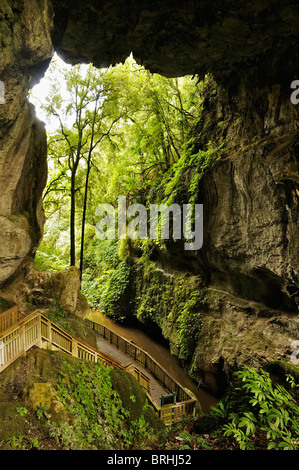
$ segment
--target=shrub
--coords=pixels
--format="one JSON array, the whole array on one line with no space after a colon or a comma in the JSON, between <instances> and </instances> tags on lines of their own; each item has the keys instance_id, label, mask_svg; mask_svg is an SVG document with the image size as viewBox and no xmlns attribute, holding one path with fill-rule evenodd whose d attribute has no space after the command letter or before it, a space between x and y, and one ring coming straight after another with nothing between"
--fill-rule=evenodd
<instances>
[{"instance_id":1,"label":"shrub","mask_svg":"<svg viewBox=\"0 0 299 470\"><path fill-rule=\"evenodd\" d=\"M239 446L241 450L250 450L255 448L254 441L256 434L260 435L261 440L265 440L267 449L299 450L299 407L294 395L280 384L274 386L269 373L262 369L258 371L252 368L245 367L236 373L237 381L231 389L225 400L221 401L214 410L226 423L222 427L223 435L234 439ZM288 374L287 378L291 390L298 388L292 376Z\"/></svg>"}]
</instances>

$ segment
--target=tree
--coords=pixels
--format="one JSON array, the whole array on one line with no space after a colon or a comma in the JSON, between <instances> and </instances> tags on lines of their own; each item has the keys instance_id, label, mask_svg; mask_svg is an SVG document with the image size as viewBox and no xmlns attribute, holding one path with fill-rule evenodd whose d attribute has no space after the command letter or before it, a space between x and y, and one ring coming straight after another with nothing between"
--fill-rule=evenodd
<instances>
[{"instance_id":1,"label":"tree","mask_svg":"<svg viewBox=\"0 0 299 470\"><path fill-rule=\"evenodd\" d=\"M119 94L125 101L127 109L126 120L121 123L121 127L111 146L106 151L112 170L109 174L109 195L110 199L119 194L125 194L133 198L138 192L145 193L147 187L152 185L153 180L161 178L161 174L165 173L174 163L178 161L191 129L201 111L200 106L202 99L201 92L196 78L188 77L171 79L154 74L137 65L133 58L129 57L124 64L120 64L109 69L108 76L118 86Z\"/></svg>"},{"instance_id":2,"label":"tree","mask_svg":"<svg viewBox=\"0 0 299 470\"><path fill-rule=\"evenodd\" d=\"M44 204L48 215L59 214L63 218L69 212L70 244L70 261L72 265L76 263L76 246L80 246L80 266L81 274L83 269L86 226L94 226L94 215L97 204L105 202L112 203L117 196L126 195L128 199L143 197L155 181L161 182L162 177L180 158L182 150L200 110L201 95L196 80L186 77L179 79L170 79L153 74L141 67L130 57L122 64L99 71L91 66L75 66L68 70L63 66L59 72L61 78L57 79L58 69L54 62L51 66L49 74L53 82L44 107L50 117L55 118L57 125L56 131L49 134L49 180L44 196Z\"/></svg>"},{"instance_id":3,"label":"tree","mask_svg":"<svg viewBox=\"0 0 299 470\"><path fill-rule=\"evenodd\" d=\"M76 193L83 190L83 199L81 239L80 269L82 273L86 212L90 174L93 156L103 140L109 136L114 126L124 113L119 106L115 107L115 103L117 99L115 91L105 77L106 71L94 69L91 65L84 71L78 64L69 71L63 69L63 77L65 81L66 88L64 96L55 81L52 86L51 92L48 96L45 107L49 115L56 117L59 124L58 130L49 137L49 155L56 164L58 171L48 185L45 195L47 196L53 191L69 193L70 199L70 264L75 266L76 260ZM84 167L84 177L78 178L78 173L82 166ZM55 62L53 62L51 72L54 78L56 69Z\"/></svg>"}]
</instances>

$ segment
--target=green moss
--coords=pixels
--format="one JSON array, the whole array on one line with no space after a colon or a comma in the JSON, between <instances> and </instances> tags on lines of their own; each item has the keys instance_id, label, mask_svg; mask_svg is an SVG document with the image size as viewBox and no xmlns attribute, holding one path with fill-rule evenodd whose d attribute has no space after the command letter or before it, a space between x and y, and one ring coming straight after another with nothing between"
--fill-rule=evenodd
<instances>
[{"instance_id":1,"label":"green moss","mask_svg":"<svg viewBox=\"0 0 299 470\"><path fill-rule=\"evenodd\" d=\"M153 407L148 404L147 398L141 387L135 378L130 374L121 370L115 369L111 371L112 384L113 388L117 391L121 398L123 406L129 413L127 420L130 423L144 417L145 421L149 427L157 431L164 429L164 424L159 418Z\"/></svg>"},{"instance_id":2,"label":"green moss","mask_svg":"<svg viewBox=\"0 0 299 470\"><path fill-rule=\"evenodd\" d=\"M13 307L14 304L6 299L1 297L0 298L0 313L5 312L7 310L8 310Z\"/></svg>"},{"instance_id":3,"label":"green moss","mask_svg":"<svg viewBox=\"0 0 299 470\"><path fill-rule=\"evenodd\" d=\"M134 296L134 284L132 281L132 264L126 255L127 247L126 241L112 240L99 240L95 238L90 241L85 252L85 257L82 284L82 291L88 301L89 305L95 309L100 309L103 313L119 322L121 322L133 314L133 308L132 304Z\"/></svg>"},{"instance_id":4,"label":"green moss","mask_svg":"<svg viewBox=\"0 0 299 470\"><path fill-rule=\"evenodd\" d=\"M23 405L23 401L15 400L13 401L7 401L1 402L0 413L1 430L0 435L0 449L10 448L8 447L7 442L12 436L19 437L24 435L25 429L25 422L24 418L17 413L17 407Z\"/></svg>"},{"instance_id":5,"label":"green moss","mask_svg":"<svg viewBox=\"0 0 299 470\"><path fill-rule=\"evenodd\" d=\"M115 373L112 368L90 362L82 361L62 353L34 348L2 372L0 378L0 449L20 448L31 449L31 437L36 436L39 442L39 449L55 448L60 449L99 449L142 448L151 440L155 439L156 432L165 427L148 403L147 398L135 378L126 372Z\"/></svg>"},{"instance_id":6,"label":"green moss","mask_svg":"<svg viewBox=\"0 0 299 470\"><path fill-rule=\"evenodd\" d=\"M264 365L263 369L270 373L271 376L275 378L280 383L285 386L286 385L286 381L285 380L286 374L291 374L294 378L296 383L299 384L299 366L293 364L289 362L281 361L271 361Z\"/></svg>"},{"instance_id":7,"label":"green moss","mask_svg":"<svg viewBox=\"0 0 299 470\"><path fill-rule=\"evenodd\" d=\"M130 414L128 418L129 423L137 419L141 416L145 403L146 397L136 379L130 374L121 370L111 370L112 385L114 389L118 392L121 398L124 407Z\"/></svg>"},{"instance_id":8,"label":"green moss","mask_svg":"<svg viewBox=\"0 0 299 470\"><path fill-rule=\"evenodd\" d=\"M184 361L189 361L193 354L196 346L201 327L201 321L202 313L205 309L206 299L206 292L201 285L201 280L199 277L177 272L169 276L157 269L154 263L148 263L143 269L138 271L138 276L136 276L136 314L138 319L145 324L154 323L158 325L162 330L164 336L168 339L171 344L172 350L178 354L178 357Z\"/></svg>"},{"instance_id":9,"label":"green moss","mask_svg":"<svg viewBox=\"0 0 299 470\"><path fill-rule=\"evenodd\" d=\"M129 240L127 237L126 239L120 240L119 245L118 252L118 256L121 262L122 261L127 261L130 256L130 245Z\"/></svg>"}]
</instances>

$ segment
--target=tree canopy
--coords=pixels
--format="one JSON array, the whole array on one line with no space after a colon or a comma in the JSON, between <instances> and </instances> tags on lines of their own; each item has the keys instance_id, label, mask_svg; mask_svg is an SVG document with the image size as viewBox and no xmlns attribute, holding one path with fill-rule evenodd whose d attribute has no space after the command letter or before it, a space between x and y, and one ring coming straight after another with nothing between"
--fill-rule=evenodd
<instances>
[{"instance_id":1,"label":"tree canopy","mask_svg":"<svg viewBox=\"0 0 299 470\"><path fill-rule=\"evenodd\" d=\"M69 262L72 266L79 262L81 271L83 269L84 243L86 232L91 231L95 224L95 209L99 203L113 203L118 196L124 195L131 200L143 199L155 180L159 185L164 175L181 160L182 150L190 138L190 131L200 115L202 98L202 88L196 77L187 77L170 79L149 72L135 62L130 56L125 63L99 70L90 65L77 65L70 68L58 66L55 60L51 63L48 75L51 86L48 94L41 106L56 124L54 131L48 133L49 177L43 200L49 226L61 227L62 246L69 245ZM57 233L58 238L54 238L58 247L60 237ZM69 241L65 240L69 226ZM44 246L50 241L45 236Z\"/></svg>"}]
</instances>

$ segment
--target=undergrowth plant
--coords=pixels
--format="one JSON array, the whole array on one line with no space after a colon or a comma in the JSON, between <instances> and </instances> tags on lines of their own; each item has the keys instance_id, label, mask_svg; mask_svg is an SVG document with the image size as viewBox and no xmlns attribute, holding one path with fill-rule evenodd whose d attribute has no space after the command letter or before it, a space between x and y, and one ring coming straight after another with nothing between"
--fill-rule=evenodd
<instances>
[{"instance_id":1,"label":"undergrowth plant","mask_svg":"<svg viewBox=\"0 0 299 470\"><path fill-rule=\"evenodd\" d=\"M298 387L290 374L286 374L286 379L290 386L290 391L279 384L274 385L268 372L262 369L258 370L249 367L245 367L236 373L237 381L226 398L215 407L214 412L223 420L222 432L224 436L233 438L241 450L250 450L255 449L255 439L258 435L260 440L265 441L267 449L282 450L299 450L299 407L295 392Z\"/></svg>"},{"instance_id":2,"label":"undergrowth plant","mask_svg":"<svg viewBox=\"0 0 299 470\"><path fill-rule=\"evenodd\" d=\"M84 362L73 365L66 361L65 366L65 373L60 377L58 389L60 399L72 418L58 425L52 422L50 426L50 435L61 443L65 448L76 450L97 449L102 450L123 448L128 449L133 445L144 442L148 437L150 433L143 414L136 420L129 422L130 412L124 408L119 393L112 388L111 372L112 368L97 363L93 368Z\"/></svg>"},{"instance_id":3,"label":"undergrowth plant","mask_svg":"<svg viewBox=\"0 0 299 470\"><path fill-rule=\"evenodd\" d=\"M131 299L129 291L130 285L131 268L130 263L125 260L120 259L119 254L120 243L119 240L99 240L95 237L87 248L82 283L82 291L91 306L99 309L105 314L120 322L124 320L127 314L130 310L130 303Z\"/></svg>"}]
</instances>

